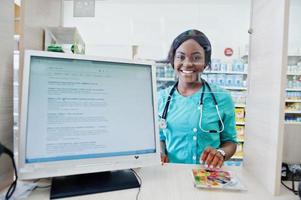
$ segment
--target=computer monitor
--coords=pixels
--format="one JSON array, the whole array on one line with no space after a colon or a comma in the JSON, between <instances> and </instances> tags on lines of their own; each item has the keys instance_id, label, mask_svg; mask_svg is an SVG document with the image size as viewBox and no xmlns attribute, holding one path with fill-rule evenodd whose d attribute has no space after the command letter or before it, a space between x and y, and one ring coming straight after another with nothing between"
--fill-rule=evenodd
<instances>
[{"instance_id":1,"label":"computer monitor","mask_svg":"<svg viewBox=\"0 0 301 200\"><path fill-rule=\"evenodd\" d=\"M52 198L64 197L94 192L128 188L132 184L134 188L139 186L135 176L124 169L129 169L160 164L160 150L157 117L155 67L154 63L146 61L138 61L119 59L94 57L37 51L25 51L23 77L20 127L18 152L19 158L18 170L20 179L34 179L48 177L60 177L53 180L53 187L58 182L81 184L85 182L83 177L87 178L86 182L92 184L88 187L80 186L72 191L62 191L58 194L53 194ZM113 184L103 183L105 188L99 188L100 182L109 179L111 182L114 177L121 186L117 186ZM66 188L68 186L56 186L52 192ZM136 179L129 182L124 182L130 177ZM87 188L88 191L76 191L80 189ZM110 171L110 173L95 173ZM66 176L79 174L81 176Z\"/></svg>"}]
</instances>

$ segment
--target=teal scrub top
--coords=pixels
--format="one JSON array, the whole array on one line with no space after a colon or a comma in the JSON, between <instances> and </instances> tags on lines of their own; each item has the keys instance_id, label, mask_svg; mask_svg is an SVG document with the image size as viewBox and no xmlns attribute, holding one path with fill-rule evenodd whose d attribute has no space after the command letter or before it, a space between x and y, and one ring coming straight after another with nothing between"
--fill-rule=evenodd
<instances>
[{"instance_id":1,"label":"teal scrub top","mask_svg":"<svg viewBox=\"0 0 301 200\"><path fill-rule=\"evenodd\" d=\"M229 92L213 84L209 84L218 104L220 114L224 124L224 131L220 133L208 133L201 131L199 124L200 116L199 103L202 91L202 88L192 95L187 97L183 96L176 90L174 92L172 96L167 115L167 128L163 129L160 128L160 140L165 142L167 155L170 163L180 163L197 164L203 151L209 146L215 148L219 148L222 143L228 141L235 143L237 143L235 121L235 111L233 102ZM202 129L207 130L221 130L221 125L213 100L212 96L207 86L205 86L203 101ZM158 95L158 108L159 116L161 116L163 112L169 93L172 87L169 87L160 91Z\"/></svg>"}]
</instances>

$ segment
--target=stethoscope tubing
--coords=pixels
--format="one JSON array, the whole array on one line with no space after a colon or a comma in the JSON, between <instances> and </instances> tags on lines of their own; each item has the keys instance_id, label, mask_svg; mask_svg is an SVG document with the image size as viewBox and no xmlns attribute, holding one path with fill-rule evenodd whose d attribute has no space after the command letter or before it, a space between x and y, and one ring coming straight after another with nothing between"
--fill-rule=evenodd
<instances>
[{"instance_id":1,"label":"stethoscope tubing","mask_svg":"<svg viewBox=\"0 0 301 200\"><path fill-rule=\"evenodd\" d=\"M201 80L203 84L202 92L199 103L200 115L199 126L202 131L206 133L220 133L224 131L224 124L222 119L220 113L217 101L214 95L210 86L205 80L201 79ZM206 130L202 128L202 123L203 105L203 98L205 90L205 86L207 86L212 97L220 123L222 128L219 130ZM176 82L171 89L168 97L162 114L160 118L160 128L164 128L163 129L167 128L167 115L168 111L172 96L178 84L178 82Z\"/></svg>"}]
</instances>

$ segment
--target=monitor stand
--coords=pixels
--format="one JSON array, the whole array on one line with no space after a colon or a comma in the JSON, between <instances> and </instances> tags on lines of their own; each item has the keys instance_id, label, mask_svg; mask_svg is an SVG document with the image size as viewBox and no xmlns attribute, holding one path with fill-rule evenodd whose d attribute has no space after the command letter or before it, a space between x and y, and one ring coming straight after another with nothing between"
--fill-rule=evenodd
<instances>
[{"instance_id":1,"label":"monitor stand","mask_svg":"<svg viewBox=\"0 0 301 200\"><path fill-rule=\"evenodd\" d=\"M119 171L104 172L85 174L68 176L60 177L56 177L52 179L52 184L50 194L50 199L64 198L73 196L90 194L104 192L134 188L139 188L140 185L134 173L130 170L117 170Z\"/></svg>"}]
</instances>

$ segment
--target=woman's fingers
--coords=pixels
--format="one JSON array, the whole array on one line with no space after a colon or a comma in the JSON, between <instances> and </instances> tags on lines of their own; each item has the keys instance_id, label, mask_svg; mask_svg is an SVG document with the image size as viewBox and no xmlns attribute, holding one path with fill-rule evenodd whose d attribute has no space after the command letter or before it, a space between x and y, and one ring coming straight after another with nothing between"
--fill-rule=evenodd
<instances>
[{"instance_id":1,"label":"woman's fingers","mask_svg":"<svg viewBox=\"0 0 301 200\"><path fill-rule=\"evenodd\" d=\"M200 163L203 164L205 164L206 167L213 168L220 168L222 166L224 159L222 155L216 149L209 147L205 149L201 157Z\"/></svg>"}]
</instances>

